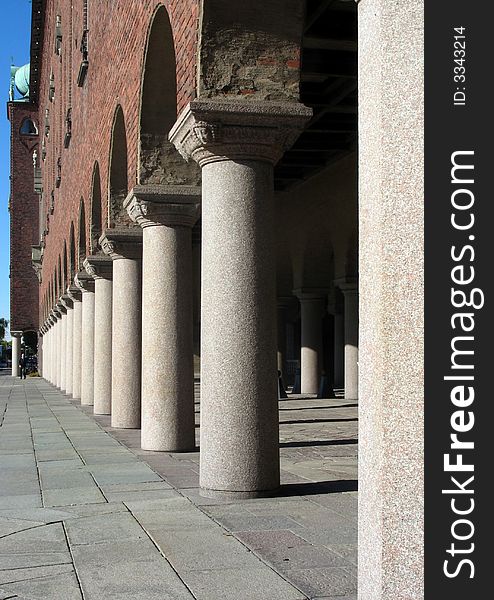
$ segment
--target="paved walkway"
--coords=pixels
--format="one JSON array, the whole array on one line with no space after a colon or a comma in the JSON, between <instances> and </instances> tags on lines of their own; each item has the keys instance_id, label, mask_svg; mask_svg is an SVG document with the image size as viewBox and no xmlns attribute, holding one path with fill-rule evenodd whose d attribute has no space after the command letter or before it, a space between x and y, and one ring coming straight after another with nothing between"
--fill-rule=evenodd
<instances>
[{"instance_id":1,"label":"paved walkway","mask_svg":"<svg viewBox=\"0 0 494 600\"><path fill-rule=\"evenodd\" d=\"M289 399L280 403L282 474L283 492L276 498L235 501L222 501L203 498L198 495L198 453L172 454L146 452L139 449L139 430L112 430L106 417L95 419L87 408L83 410L42 379L21 380L0 374L0 600L114 600L243 600L356 599L356 405L342 400Z\"/></svg>"}]
</instances>

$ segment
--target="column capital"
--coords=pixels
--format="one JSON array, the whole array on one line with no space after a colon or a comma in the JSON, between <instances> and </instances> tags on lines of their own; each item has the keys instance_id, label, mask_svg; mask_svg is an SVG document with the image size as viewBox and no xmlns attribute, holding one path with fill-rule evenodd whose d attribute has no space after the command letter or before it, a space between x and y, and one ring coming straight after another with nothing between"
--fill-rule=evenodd
<instances>
[{"instance_id":1,"label":"column capital","mask_svg":"<svg viewBox=\"0 0 494 600\"><path fill-rule=\"evenodd\" d=\"M193 100L182 112L169 134L169 139L186 160L192 159L202 166L209 163L227 160L248 160L263 161L275 164L283 154L296 140L313 114L311 109L299 103L259 101L219 100Z\"/></svg>"},{"instance_id":2,"label":"column capital","mask_svg":"<svg viewBox=\"0 0 494 600\"><path fill-rule=\"evenodd\" d=\"M59 320L61 316L60 312L57 307L57 305L55 305L51 311L52 324L55 325L55 323Z\"/></svg>"},{"instance_id":3,"label":"column capital","mask_svg":"<svg viewBox=\"0 0 494 600\"><path fill-rule=\"evenodd\" d=\"M326 300L328 294L328 290L324 288L299 288L294 290L293 291L293 295L297 297L300 302L307 302L322 301Z\"/></svg>"},{"instance_id":4,"label":"column capital","mask_svg":"<svg viewBox=\"0 0 494 600\"><path fill-rule=\"evenodd\" d=\"M75 301L76 302L80 302L81 300L81 290L74 284L71 285L67 287L67 294L74 304Z\"/></svg>"},{"instance_id":5,"label":"column capital","mask_svg":"<svg viewBox=\"0 0 494 600\"><path fill-rule=\"evenodd\" d=\"M99 239L99 243L104 253L110 256L112 260L117 260L123 258L137 259L142 257L142 229L139 227L133 227L129 228L107 229Z\"/></svg>"},{"instance_id":6,"label":"column capital","mask_svg":"<svg viewBox=\"0 0 494 600\"><path fill-rule=\"evenodd\" d=\"M10 331L11 338L12 337L18 337L18 338L22 337L23 332L21 331Z\"/></svg>"},{"instance_id":7,"label":"column capital","mask_svg":"<svg viewBox=\"0 0 494 600\"><path fill-rule=\"evenodd\" d=\"M153 226L163 225L172 227L176 226L193 227L199 216L200 210L201 188L196 186L176 185L136 185L131 191L124 202L124 206L132 220L143 228Z\"/></svg>"},{"instance_id":8,"label":"column capital","mask_svg":"<svg viewBox=\"0 0 494 600\"><path fill-rule=\"evenodd\" d=\"M93 255L88 257L82 262L87 274L95 280L100 279L104 279L111 280L113 276L113 261L108 255Z\"/></svg>"},{"instance_id":9,"label":"column capital","mask_svg":"<svg viewBox=\"0 0 494 600\"><path fill-rule=\"evenodd\" d=\"M344 294L349 293L358 293L358 278L354 277L342 277L344 278L335 279L334 282L335 287L338 287Z\"/></svg>"},{"instance_id":10,"label":"column capital","mask_svg":"<svg viewBox=\"0 0 494 600\"><path fill-rule=\"evenodd\" d=\"M73 305L72 300L68 294L66 293L65 293L60 297L59 301L62 305L66 311L73 308Z\"/></svg>"},{"instance_id":11,"label":"column capital","mask_svg":"<svg viewBox=\"0 0 494 600\"><path fill-rule=\"evenodd\" d=\"M66 307L62 301L62 297L60 297L56 305L56 308L60 314L60 318L64 315L65 315L67 311Z\"/></svg>"},{"instance_id":12,"label":"column capital","mask_svg":"<svg viewBox=\"0 0 494 600\"><path fill-rule=\"evenodd\" d=\"M94 279L85 271L81 271L75 275L74 279L74 283L77 288L83 293L88 292L94 292Z\"/></svg>"}]
</instances>

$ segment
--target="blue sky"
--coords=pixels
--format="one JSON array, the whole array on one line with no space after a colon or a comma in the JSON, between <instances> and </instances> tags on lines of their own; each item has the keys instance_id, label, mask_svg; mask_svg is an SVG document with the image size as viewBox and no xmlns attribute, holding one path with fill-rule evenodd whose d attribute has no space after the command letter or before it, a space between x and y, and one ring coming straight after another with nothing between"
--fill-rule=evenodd
<instances>
[{"instance_id":1,"label":"blue sky","mask_svg":"<svg viewBox=\"0 0 494 600\"><path fill-rule=\"evenodd\" d=\"M8 100L10 77L10 67L12 63L17 66L21 66L29 61L30 29L32 7L30 0L1 0L0 5L0 148L0 317L5 317L10 320L9 295L9 214L7 209L10 189L9 185L10 159L10 124L7 118L6 104Z\"/></svg>"}]
</instances>

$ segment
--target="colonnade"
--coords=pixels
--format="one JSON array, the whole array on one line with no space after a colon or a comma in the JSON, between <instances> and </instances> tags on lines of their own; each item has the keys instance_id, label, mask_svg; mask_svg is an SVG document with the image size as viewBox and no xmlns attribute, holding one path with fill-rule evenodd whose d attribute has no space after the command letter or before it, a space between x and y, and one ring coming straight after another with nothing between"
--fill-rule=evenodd
<instances>
[{"instance_id":1,"label":"colonnade","mask_svg":"<svg viewBox=\"0 0 494 600\"><path fill-rule=\"evenodd\" d=\"M196 160L202 168L202 189L187 185L136 185L123 204L135 226L107 229L98 241L103 252L84 258L84 270L76 274L73 283L59 299L41 329L43 337L43 376L67 394L94 408L96 414L110 414L113 428L141 428L141 448L156 451L192 451L195 447L193 340L193 275L192 228L202 212L201 397L201 448L200 481L203 494L213 496L252 497L272 493L279 487L277 355L283 319L277 316L274 237L273 165L303 127L311 112L299 104L250 103L239 110L237 103L193 101L179 119L169 136L182 155ZM328 291L300 289L293 292L300 302L302 333L302 393L318 392L322 361L322 323ZM344 293L345 386L349 397L357 398L357 282L343 280L336 283Z\"/></svg>"}]
</instances>

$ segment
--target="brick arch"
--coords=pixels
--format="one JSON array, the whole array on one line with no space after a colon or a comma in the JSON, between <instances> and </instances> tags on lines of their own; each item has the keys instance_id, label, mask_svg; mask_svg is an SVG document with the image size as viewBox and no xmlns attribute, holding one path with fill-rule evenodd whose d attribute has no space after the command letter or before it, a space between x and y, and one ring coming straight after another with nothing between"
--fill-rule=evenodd
<instances>
[{"instance_id":1,"label":"brick arch","mask_svg":"<svg viewBox=\"0 0 494 600\"><path fill-rule=\"evenodd\" d=\"M62 274L62 293L65 293L68 284L69 278L69 265L68 260L67 243L64 239L63 246L63 254L62 261L63 259L62 266L63 269Z\"/></svg>"},{"instance_id":2,"label":"brick arch","mask_svg":"<svg viewBox=\"0 0 494 600\"><path fill-rule=\"evenodd\" d=\"M99 238L105 225L103 222L103 213L101 187L101 178L98 160L94 162L91 184L91 191L90 202L91 206L90 235L90 251L93 255L97 251Z\"/></svg>"},{"instance_id":3,"label":"brick arch","mask_svg":"<svg viewBox=\"0 0 494 600\"><path fill-rule=\"evenodd\" d=\"M87 253L86 220L85 205L84 200L81 196L79 208L78 231L78 270L81 270L83 261L86 257Z\"/></svg>"},{"instance_id":4,"label":"brick arch","mask_svg":"<svg viewBox=\"0 0 494 600\"><path fill-rule=\"evenodd\" d=\"M108 175L108 204L109 212L108 219L110 226L128 225L130 220L126 212L123 208L123 203L126 197L128 190L128 151L126 127L124 113L121 105L119 103L115 109L111 132Z\"/></svg>"},{"instance_id":5,"label":"brick arch","mask_svg":"<svg viewBox=\"0 0 494 600\"><path fill-rule=\"evenodd\" d=\"M63 285L62 274L62 264L61 255L59 255L58 258L58 272L57 293L57 299L61 296L62 292Z\"/></svg>"},{"instance_id":6,"label":"brick arch","mask_svg":"<svg viewBox=\"0 0 494 600\"><path fill-rule=\"evenodd\" d=\"M69 283L72 283L76 270L76 254L75 233L74 222L72 221L70 226L69 247L69 277L68 279Z\"/></svg>"}]
</instances>

